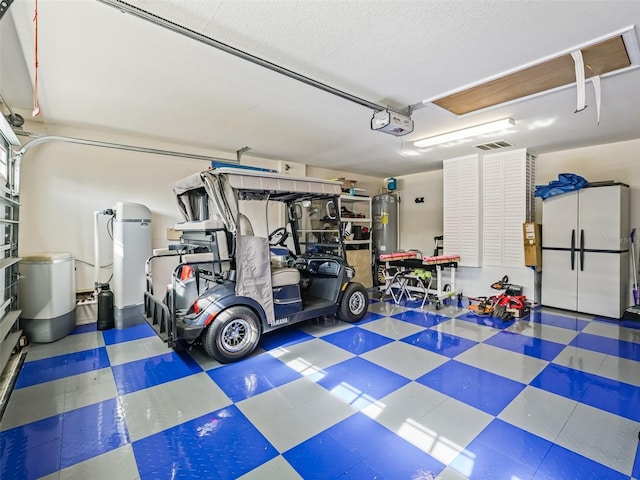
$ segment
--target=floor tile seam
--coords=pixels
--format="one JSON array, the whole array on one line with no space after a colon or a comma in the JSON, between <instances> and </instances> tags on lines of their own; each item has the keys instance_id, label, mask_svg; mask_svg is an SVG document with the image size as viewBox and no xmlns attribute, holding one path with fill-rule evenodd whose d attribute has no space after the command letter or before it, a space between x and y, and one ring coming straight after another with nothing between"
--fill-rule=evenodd
<instances>
[{"instance_id":1,"label":"floor tile seam","mask_svg":"<svg viewBox=\"0 0 640 480\"><path fill-rule=\"evenodd\" d=\"M116 391L118 396L122 396L131 394L145 390L162 385L194 375L201 372L191 372L186 375L181 376L177 378L174 378L157 383L152 385L146 386L129 391L124 391L124 388L128 383L125 376L123 384L119 384L114 373L114 379L116 387Z\"/></svg>"},{"instance_id":2,"label":"floor tile seam","mask_svg":"<svg viewBox=\"0 0 640 480\"><path fill-rule=\"evenodd\" d=\"M508 349L502 349L507 351L506 357L512 357L512 355L517 355L522 358L523 363L531 360L528 359L533 359L538 361L544 363L544 365L541 371L549 365L553 360L548 360L531 355L529 355L523 352L515 351ZM496 346L490 345L496 348L501 348ZM554 359L558 356L556 355ZM520 361L520 358L517 359Z\"/></svg>"},{"instance_id":3,"label":"floor tile seam","mask_svg":"<svg viewBox=\"0 0 640 480\"><path fill-rule=\"evenodd\" d=\"M599 339L603 339L622 344L627 344L632 347L640 347L640 338L638 341L631 339L623 339L616 337L605 335L601 335L597 333L587 332L579 332L579 335L583 335L583 338L587 338L598 337ZM578 340L578 336L575 337L577 338L572 341Z\"/></svg>"},{"instance_id":4,"label":"floor tile seam","mask_svg":"<svg viewBox=\"0 0 640 480\"><path fill-rule=\"evenodd\" d=\"M64 373L62 376L55 378L49 379L42 381L38 381L34 383L31 383L27 385L20 385L16 384L14 388L16 391L35 386L43 385L44 384L65 379L86 373L100 370L104 368L108 368L110 366L103 366L78 373L72 373L68 375L66 373L67 369L65 364L64 366L59 366L63 369Z\"/></svg>"},{"instance_id":5,"label":"floor tile seam","mask_svg":"<svg viewBox=\"0 0 640 480\"><path fill-rule=\"evenodd\" d=\"M511 378L495 372L485 369L473 364L466 363L456 359L455 357L449 360L455 361L464 365L482 371L479 373L486 373L492 375L496 375L502 379L517 383L523 386L524 389L529 383L524 383L518 380L515 380ZM467 388L472 385L479 387L483 387L478 382L477 376L472 382L462 388Z\"/></svg>"},{"instance_id":6,"label":"floor tile seam","mask_svg":"<svg viewBox=\"0 0 640 480\"><path fill-rule=\"evenodd\" d=\"M222 406L218 407L213 410L207 411L206 413L198 415L197 416L185 421L190 421L201 416L205 415L224 408L228 408L230 406L235 404L223 390L214 382L215 385L219 388L221 393L223 394L226 399L225 404ZM173 401L176 406L181 407L182 403L179 398L175 396L172 388L169 393ZM210 376L211 381L213 381Z\"/></svg>"},{"instance_id":7,"label":"floor tile seam","mask_svg":"<svg viewBox=\"0 0 640 480\"><path fill-rule=\"evenodd\" d=\"M544 459L551 449L555 443L548 439L534 433L520 426L513 424L510 422L495 415L494 419L477 435L479 436L489 427L494 420L499 420L497 421L503 422L513 427L518 430L522 431L529 435L533 436L537 439L541 440L549 444L546 450L542 459L538 463L538 465L532 465L528 463L522 461L509 454L510 450L506 448L503 453L507 456L537 471ZM478 440L485 445L495 449L494 445L482 439Z\"/></svg>"},{"instance_id":8,"label":"floor tile seam","mask_svg":"<svg viewBox=\"0 0 640 480\"><path fill-rule=\"evenodd\" d=\"M533 471L535 477L535 473L542 464L544 460L550 451L554 444L555 443L545 440L550 444L544 454L543 459L537 465L533 465L525 462L509 453L512 451L508 448L502 450L498 448L493 444L488 443L482 440L478 441L485 446L503 455L513 462ZM464 446L464 451L467 451L467 449L475 439L473 439L465 448ZM533 435L531 432L526 432ZM539 438L543 438L538 436L537 436ZM456 461L454 460L452 464ZM460 455L463 453L462 451Z\"/></svg>"},{"instance_id":9,"label":"floor tile seam","mask_svg":"<svg viewBox=\"0 0 640 480\"><path fill-rule=\"evenodd\" d=\"M609 378L613 380L620 381L636 387L640 388L640 377L636 379L637 383L632 383L624 382L621 380L603 375L602 373L594 373L597 375L601 376L605 378ZM605 357L603 361L598 370L598 372L601 372L604 366L606 361L610 358L615 359L621 359L621 358L614 355L605 354ZM640 360L634 360L630 359L622 358L624 360L637 364L637 368L640 369Z\"/></svg>"},{"instance_id":10,"label":"floor tile seam","mask_svg":"<svg viewBox=\"0 0 640 480\"><path fill-rule=\"evenodd\" d=\"M567 420L560 431L557 436L552 443L569 451L573 453L612 470L616 472L630 477L633 469L633 462L631 468L628 472L622 471L610 465L605 464L584 454L577 451L572 448L567 444L559 441L560 438L569 421L578 407L581 402L578 402L574 409L568 417Z\"/></svg>"},{"instance_id":11,"label":"floor tile seam","mask_svg":"<svg viewBox=\"0 0 640 480\"><path fill-rule=\"evenodd\" d=\"M425 385L421 384L418 382L413 381L410 383L415 383L416 385L420 385L421 387L426 388L434 392L443 396L431 409L425 412L421 415L415 420L420 420L426 416L430 414L436 409L441 406L450 399L453 399L459 402L463 403L468 406L470 406L464 402ZM472 408L481 411L475 407L471 406ZM408 384L402 387L406 387Z\"/></svg>"},{"instance_id":12,"label":"floor tile seam","mask_svg":"<svg viewBox=\"0 0 640 480\"><path fill-rule=\"evenodd\" d=\"M598 353L602 353L602 354L616 358L632 361L638 361L636 360L630 356L620 355L616 355L609 352L604 352L600 350L593 349L585 347L581 347L579 348L583 348L586 350Z\"/></svg>"},{"instance_id":13,"label":"floor tile seam","mask_svg":"<svg viewBox=\"0 0 640 480\"><path fill-rule=\"evenodd\" d=\"M96 347L92 347L84 350L72 351L64 353L52 355L34 360L28 360L28 354L23 366L26 366L33 363L43 361L50 361L50 360L68 356L73 355L84 353L92 351L98 351L104 349L106 355L106 346L98 346ZM66 361L65 363L60 366L66 365Z\"/></svg>"},{"instance_id":14,"label":"floor tile seam","mask_svg":"<svg viewBox=\"0 0 640 480\"><path fill-rule=\"evenodd\" d=\"M579 373L593 376L598 378L596 380L610 381L622 384L625 386L640 390L640 386L632 384L626 382L590 372L570 367L564 365L551 362L555 365L572 370ZM588 389L594 385L588 385L584 392L580 396L581 400L584 397Z\"/></svg>"}]
</instances>

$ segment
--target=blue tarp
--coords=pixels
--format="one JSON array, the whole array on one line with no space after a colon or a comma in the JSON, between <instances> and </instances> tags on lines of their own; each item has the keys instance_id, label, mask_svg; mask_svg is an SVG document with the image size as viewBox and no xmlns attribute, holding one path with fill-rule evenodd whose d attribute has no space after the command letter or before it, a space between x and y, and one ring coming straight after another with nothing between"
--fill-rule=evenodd
<instances>
[{"instance_id":1,"label":"blue tarp","mask_svg":"<svg viewBox=\"0 0 640 480\"><path fill-rule=\"evenodd\" d=\"M539 197L544 200L550 197L580 189L588 185L588 181L579 175L568 173L562 173L558 175L558 180L551 181L548 185L536 185L535 190L535 197Z\"/></svg>"}]
</instances>

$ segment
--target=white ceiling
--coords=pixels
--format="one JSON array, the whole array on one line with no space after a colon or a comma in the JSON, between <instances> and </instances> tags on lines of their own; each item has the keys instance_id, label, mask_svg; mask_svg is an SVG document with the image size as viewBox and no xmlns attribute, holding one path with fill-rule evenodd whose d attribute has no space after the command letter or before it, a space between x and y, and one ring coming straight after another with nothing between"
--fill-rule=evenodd
<instances>
[{"instance_id":1,"label":"white ceiling","mask_svg":"<svg viewBox=\"0 0 640 480\"><path fill-rule=\"evenodd\" d=\"M473 144L502 139L536 153L640 138L640 68L603 78L601 122L597 125L593 87L587 83L587 110L576 114L576 88L569 88L459 117L430 104L414 111L415 132L401 138L370 130L372 110L253 64L94 0L39 0L39 86L40 120L46 123L91 127L138 135L142 145L145 138L161 139L185 145L228 151L233 159L238 148L249 146L253 155L383 177L440 169L442 159L479 152ZM374 103L403 108L589 43L632 25L640 25L640 1L587 1L281 0L130 0L131 4L254 55ZM23 117L31 114L34 53L34 0L15 1L0 22L0 93ZM419 156L400 155L417 139L509 116L517 122L515 130L450 147L435 147Z\"/></svg>"}]
</instances>

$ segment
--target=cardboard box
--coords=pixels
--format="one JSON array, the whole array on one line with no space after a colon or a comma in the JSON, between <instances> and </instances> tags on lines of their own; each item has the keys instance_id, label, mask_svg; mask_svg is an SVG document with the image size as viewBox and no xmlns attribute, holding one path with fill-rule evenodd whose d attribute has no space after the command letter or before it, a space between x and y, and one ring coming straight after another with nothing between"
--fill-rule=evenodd
<instances>
[{"instance_id":1,"label":"cardboard box","mask_svg":"<svg viewBox=\"0 0 640 480\"><path fill-rule=\"evenodd\" d=\"M542 265L542 246L541 238L542 234L541 229L541 224L529 222L523 223L523 242L525 265L527 266L536 267L537 271L541 271Z\"/></svg>"},{"instance_id":2,"label":"cardboard box","mask_svg":"<svg viewBox=\"0 0 640 480\"><path fill-rule=\"evenodd\" d=\"M526 306L525 308L519 309L511 308L507 308L506 311L512 313L515 319L516 318L523 318L530 314L530 307Z\"/></svg>"}]
</instances>

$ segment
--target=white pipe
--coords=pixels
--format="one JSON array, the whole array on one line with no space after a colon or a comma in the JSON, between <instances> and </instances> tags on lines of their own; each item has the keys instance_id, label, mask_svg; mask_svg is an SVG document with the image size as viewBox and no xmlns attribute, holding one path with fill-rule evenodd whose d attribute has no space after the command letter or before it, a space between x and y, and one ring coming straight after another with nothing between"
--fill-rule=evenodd
<instances>
[{"instance_id":1,"label":"white pipe","mask_svg":"<svg viewBox=\"0 0 640 480\"><path fill-rule=\"evenodd\" d=\"M21 132L20 135L30 137L34 139L26 143L21 149L16 152L19 156L25 154L29 149L46 142L56 141L114 149L161 155L199 160L211 161L219 161L229 163L238 163L233 159L224 159L216 157L164 150L145 147L92 140L70 137L54 135L48 135L42 136L27 132Z\"/></svg>"},{"instance_id":2,"label":"white pipe","mask_svg":"<svg viewBox=\"0 0 640 480\"><path fill-rule=\"evenodd\" d=\"M94 211L94 287L97 292L100 281L100 256L99 233L99 215L103 212L99 211Z\"/></svg>"}]
</instances>

